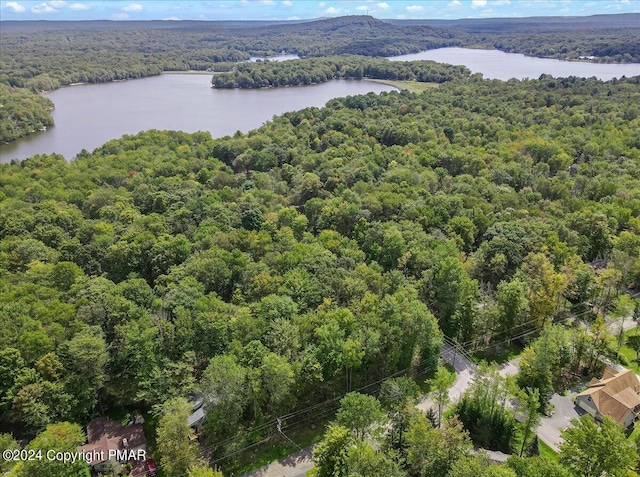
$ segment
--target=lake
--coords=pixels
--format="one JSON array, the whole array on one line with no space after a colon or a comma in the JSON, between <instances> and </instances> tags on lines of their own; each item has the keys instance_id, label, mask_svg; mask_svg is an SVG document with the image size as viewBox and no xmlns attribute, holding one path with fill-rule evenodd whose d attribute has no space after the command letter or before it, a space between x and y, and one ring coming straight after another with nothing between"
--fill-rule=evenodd
<instances>
[{"instance_id":1,"label":"lake","mask_svg":"<svg viewBox=\"0 0 640 477\"><path fill-rule=\"evenodd\" d=\"M497 50L488 50L457 48L441 48L413 54L404 55L388 58L393 61L403 61L430 60L443 63L466 66L474 73L482 73L484 78L506 80L513 78L520 79L537 79L542 74L549 74L556 77L578 76L583 77L595 77L602 80L608 80L625 76L629 77L640 75L640 64L636 63L626 64L610 64L560 60L529 57L521 54L507 53Z\"/></svg>"},{"instance_id":2,"label":"lake","mask_svg":"<svg viewBox=\"0 0 640 477\"><path fill-rule=\"evenodd\" d=\"M211 74L192 74L178 73L122 82L66 87L47 94L56 106L52 114L56 125L45 132L39 132L6 145L0 145L0 162L7 162L13 158L22 159L40 153L60 153L70 160L83 149L91 151L109 140L149 129L169 129L189 132L208 131L215 137L233 134L237 130L245 132L260 126L275 115L312 106L323 107L331 98L360 94L394 90L391 86L365 81L337 81L311 86L253 90L227 90L211 89ZM444 48L390 58L395 61L426 60L465 65L474 72L480 72L487 78L507 80L511 78L537 78L544 73L558 77L569 76L596 77L605 81L615 77L640 75L640 64L604 64L535 58L493 50L483 50L456 48ZM280 55L269 60L289 60L294 55Z\"/></svg>"},{"instance_id":3,"label":"lake","mask_svg":"<svg viewBox=\"0 0 640 477\"><path fill-rule=\"evenodd\" d=\"M345 96L395 90L394 87L369 81L353 81L339 80L317 85L274 89L242 90L212 89L211 84L211 74L169 74L127 81L65 87L46 94L56 104L52 114L55 124L45 132L38 132L9 144L0 145L0 162L9 162L12 158L23 159L39 153L60 153L69 161L83 149L91 151L112 139L150 129L180 130L185 132L208 131L215 137L234 134L237 130L245 132L258 127L276 115L313 106L322 107L331 99Z\"/></svg>"}]
</instances>

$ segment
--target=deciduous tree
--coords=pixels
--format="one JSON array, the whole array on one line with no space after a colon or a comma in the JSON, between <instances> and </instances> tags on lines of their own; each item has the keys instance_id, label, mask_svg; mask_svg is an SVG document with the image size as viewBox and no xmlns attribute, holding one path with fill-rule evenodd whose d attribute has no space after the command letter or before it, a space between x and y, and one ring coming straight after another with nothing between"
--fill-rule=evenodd
<instances>
[{"instance_id":1,"label":"deciduous tree","mask_svg":"<svg viewBox=\"0 0 640 477\"><path fill-rule=\"evenodd\" d=\"M163 404L161 414L157 428L157 444L160 457L160 464L165 474L169 477L177 477L185 474L197 461L199 455L197 444L188 438L192 432L188 422L192 407L185 398L173 398Z\"/></svg>"},{"instance_id":2,"label":"deciduous tree","mask_svg":"<svg viewBox=\"0 0 640 477\"><path fill-rule=\"evenodd\" d=\"M578 475L586 477L600 477L604 475L615 477L622 477L627 475L630 468L635 462L636 457L634 444L626 438L621 426L608 416L603 417L600 423L596 423L590 415L586 414L577 419L572 419L572 426L562 431L563 441L560 445L560 462Z\"/></svg>"}]
</instances>

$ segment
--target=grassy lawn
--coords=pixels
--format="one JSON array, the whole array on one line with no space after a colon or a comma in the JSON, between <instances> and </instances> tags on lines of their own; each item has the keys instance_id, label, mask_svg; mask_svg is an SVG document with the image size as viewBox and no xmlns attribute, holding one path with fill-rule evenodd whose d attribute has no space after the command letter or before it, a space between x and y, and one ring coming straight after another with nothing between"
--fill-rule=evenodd
<instances>
[{"instance_id":1,"label":"grassy lawn","mask_svg":"<svg viewBox=\"0 0 640 477\"><path fill-rule=\"evenodd\" d=\"M371 81L389 85L397 88L401 90L406 90L417 93L427 91L438 87L438 83L427 82L407 81L381 80L373 79L368 79L368 81Z\"/></svg>"},{"instance_id":2,"label":"grassy lawn","mask_svg":"<svg viewBox=\"0 0 640 477\"><path fill-rule=\"evenodd\" d=\"M635 373L640 374L640 366L636 360L635 362L637 356L635 350L630 347L627 343L628 337L637 334L639 330L632 329L625 332L625 345L620 348L619 354L625 358L628 363L624 365L630 369L633 369Z\"/></svg>"},{"instance_id":3,"label":"grassy lawn","mask_svg":"<svg viewBox=\"0 0 640 477\"><path fill-rule=\"evenodd\" d=\"M549 460L557 462L559 460L559 456L557 452L551 448L551 447L541 440L539 438L539 443L540 455L548 458Z\"/></svg>"},{"instance_id":4,"label":"grassy lawn","mask_svg":"<svg viewBox=\"0 0 640 477\"><path fill-rule=\"evenodd\" d=\"M501 347L495 347L473 353L472 354L473 361L477 364L481 361L494 362L498 364L502 364L520 356L523 350L520 346L515 343L511 343L509 346L505 345Z\"/></svg>"}]
</instances>

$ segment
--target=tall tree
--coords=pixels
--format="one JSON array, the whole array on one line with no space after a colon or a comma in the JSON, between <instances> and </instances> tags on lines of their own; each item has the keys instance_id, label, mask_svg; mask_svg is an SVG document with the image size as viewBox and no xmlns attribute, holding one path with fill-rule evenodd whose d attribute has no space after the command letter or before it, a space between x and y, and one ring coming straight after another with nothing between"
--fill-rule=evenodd
<instances>
[{"instance_id":1,"label":"tall tree","mask_svg":"<svg viewBox=\"0 0 640 477\"><path fill-rule=\"evenodd\" d=\"M438 427L441 427L442 423L443 410L450 402L449 389L455 381L456 377L455 373L451 373L443 366L438 366L435 374L432 379L427 380L427 385L429 386L429 390L433 393L434 400L437 406L438 414Z\"/></svg>"},{"instance_id":2,"label":"tall tree","mask_svg":"<svg viewBox=\"0 0 640 477\"><path fill-rule=\"evenodd\" d=\"M16 442L10 434L0 434L0 452L7 450L19 450L20 448L19 444ZM8 471L14 465L13 461L6 459L2 459L0 462L0 472L4 473Z\"/></svg>"},{"instance_id":3,"label":"tall tree","mask_svg":"<svg viewBox=\"0 0 640 477\"><path fill-rule=\"evenodd\" d=\"M274 353L269 353L264 357L260 372L262 383L261 388L265 394L265 398L267 407L267 412L276 412L283 409L291 408L293 404L293 387L295 380L294 370L291 365L285 358Z\"/></svg>"},{"instance_id":4,"label":"tall tree","mask_svg":"<svg viewBox=\"0 0 640 477\"><path fill-rule=\"evenodd\" d=\"M411 418L412 413L417 412L415 405L417 399L420 394L420 389L413 379L406 377L399 377L386 380L382 385L379 395L379 399L385 410L387 410L390 421L390 429L388 435L389 441L392 447L402 452L404 445L403 438Z\"/></svg>"},{"instance_id":5,"label":"tall tree","mask_svg":"<svg viewBox=\"0 0 640 477\"><path fill-rule=\"evenodd\" d=\"M199 455L197 444L188 439L192 431L188 423L188 419L191 413L192 407L185 398L173 398L163 404L161 414L157 428L157 444L160 461L163 471L168 477L178 477L184 475L190 467L196 464Z\"/></svg>"},{"instance_id":6,"label":"tall tree","mask_svg":"<svg viewBox=\"0 0 640 477\"><path fill-rule=\"evenodd\" d=\"M68 391L74 395L78 404L76 413L81 416L92 409L96 404L99 392L103 387L107 378L106 367L108 359L107 346L101 329L95 325L84 329L61 347L60 353L65 369L68 370L67 387Z\"/></svg>"},{"instance_id":7,"label":"tall tree","mask_svg":"<svg viewBox=\"0 0 640 477\"><path fill-rule=\"evenodd\" d=\"M542 328L546 323L551 323L562 303L563 295L568 285L568 280L566 276L555 271L553 265L544 253L531 253L526 257L522 267L522 271L525 275L528 286L528 299L532 318L536 321L536 327Z\"/></svg>"},{"instance_id":8,"label":"tall tree","mask_svg":"<svg viewBox=\"0 0 640 477\"><path fill-rule=\"evenodd\" d=\"M518 394L516 413L522 432L522 442L519 454L521 457L527 444L527 442L533 430L536 429L541 417L540 408L539 391L536 389L527 388Z\"/></svg>"},{"instance_id":9,"label":"tall tree","mask_svg":"<svg viewBox=\"0 0 640 477\"><path fill-rule=\"evenodd\" d=\"M346 395L340 402L341 406L336 416L336 421L341 425L353 431L356 438L364 439L368 433L373 431L376 427L381 425L385 416L382 410L380 403L375 397L353 392Z\"/></svg>"},{"instance_id":10,"label":"tall tree","mask_svg":"<svg viewBox=\"0 0 640 477\"><path fill-rule=\"evenodd\" d=\"M317 477L349 477L349 471L348 465L349 457L349 452L356 442L350 430L337 424L330 424L326 432L323 439L316 447L313 452L313 458L317 468Z\"/></svg>"},{"instance_id":11,"label":"tall tree","mask_svg":"<svg viewBox=\"0 0 640 477\"><path fill-rule=\"evenodd\" d=\"M48 451L77 453L77 447L85 443L85 437L79 425L66 422L60 422L49 426L26 446L26 450L41 451L42 459L27 460L19 462L13 470L17 477L67 477L72 475L76 477L90 477L89 466L81 459L73 463L47 459L46 455Z\"/></svg>"},{"instance_id":12,"label":"tall tree","mask_svg":"<svg viewBox=\"0 0 640 477\"><path fill-rule=\"evenodd\" d=\"M212 358L204 373L202 384L202 390L207 412L207 424L214 433L229 434L234 430L241 417L248 398L247 369L237 362L237 358L232 355L221 355Z\"/></svg>"},{"instance_id":13,"label":"tall tree","mask_svg":"<svg viewBox=\"0 0 640 477\"><path fill-rule=\"evenodd\" d=\"M507 460L506 465L515 471L518 477L571 477L571 472L556 461L552 461L546 457L542 456L530 457L525 458L513 455Z\"/></svg>"},{"instance_id":14,"label":"tall tree","mask_svg":"<svg viewBox=\"0 0 640 477\"><path fill-rule=\"evenodd\" d=\"M349 451L348 465L350 476L367 477L376 477L380 476L391 477L406 477L406 473L402 468L399 463L393 460L389 455L384 452L374 450L374 449L368 442L359 441Z\"/></svg>"},{"instance_id":15,"label":"tall tree","mask_svg":"<svg viewBox=\"0 0 640 477\"><path fill-rule=\"evenodd\" d=\"M507 336L500 336L504 339L510 340L516 326L525 321L528 316L529 308L529 302L526 296L527 292L527 287L525 281L520 277L517 276L510 281L504 281L500 282L497 288L496 297L499 311L498 320L500 331L504 332ZM520 327L517 332L523 331Z\"/></svg>"},{"instance_id":16,"label":"tall tree","mask_svg":"<svg viewBox=\"0 0 640 477\"><path fill-rule=\"evenodd\" d=\"M187 473L186 477L224 477L222 472L213 469L207 465L195 465L190 467Z\"/></svg>"},{"instance_id":17,"label":"tall tree","mask_svg":"<svg viewBox=\"0 0 640 477\"><path fill-rule=\"evenodd\" d=\"M603 417L601 423L596 423L590 415L586 414L577 419L572 420L572 426L562 431L563 441L560 446L560 462L578 475L586 477L599 477L603 476L620 477L627 476L629 470L635 462L636 454L634 443L627 439L621 426L608 416Z\"/></svg>"},{"instance_id":18,"label":"tall tree","mask_svg":"<svg viewBox=\"0 0 640 477\"><path fill-rule=\"evenodd\" d=\"M407 432L407 464L409 472L413 475L421 475L425 477L438 477L446 475L456 461L465 456L469 455L472 449L472 444L467 431L463 429L461 422L454 417L446 422L442 429L434 429L424 415L420 414L411 423Z\"/></svg>"}]
</instances>

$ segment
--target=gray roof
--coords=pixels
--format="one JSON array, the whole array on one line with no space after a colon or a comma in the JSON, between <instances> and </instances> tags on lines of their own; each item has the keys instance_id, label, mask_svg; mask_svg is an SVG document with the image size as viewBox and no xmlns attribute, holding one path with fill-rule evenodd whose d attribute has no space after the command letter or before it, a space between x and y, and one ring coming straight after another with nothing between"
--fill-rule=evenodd
<instances>
[{"instance_id":1,"label":"gray roof","mask_svg":"<svg viewBox=\"0 0 640 477\"><path fill-rule=\"evenodd\" d=\"M189 416L188 421L189 426L192 426L197 423L204 419L205 415L204 407L200 407L194 412Z\"/></svg>"}]
</instances>

